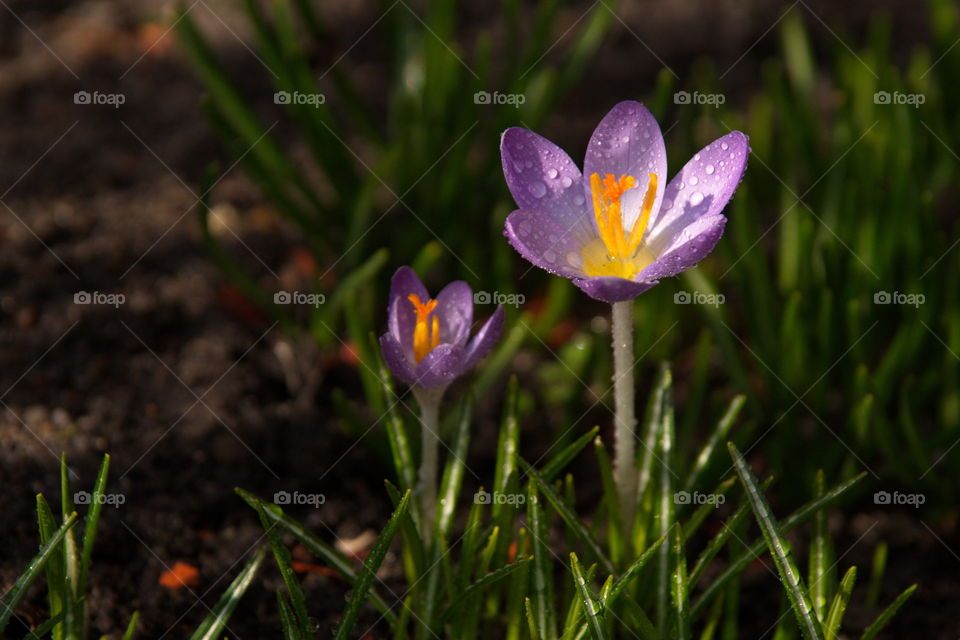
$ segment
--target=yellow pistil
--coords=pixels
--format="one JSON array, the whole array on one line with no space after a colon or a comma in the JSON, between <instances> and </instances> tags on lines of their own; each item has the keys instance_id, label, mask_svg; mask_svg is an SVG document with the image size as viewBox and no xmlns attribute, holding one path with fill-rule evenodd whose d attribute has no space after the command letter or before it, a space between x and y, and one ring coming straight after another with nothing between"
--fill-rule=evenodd
<instances>
[{"instance_id":1,"label":"yellow pistil","mask_svg":"<svg viewBox=\"0 0 960 640\"><path fill-rule=\"evenodd\" d=\"M424 304L416 294L410 294L407 299L413 304L416 317L413 340L414 359L418 363L439 344L439 319L435 314L432 318L432 323L430 316L438 304L436 300L430 299Z\"/></svg>"},{"instance_id":2,"label":"yellow pistil","mask_svg":"<svg viewBox=\"0 0 960 640\"><path fill-rule=\"evenodd\" d=\"M624 230L621 207L623 193L637 185L636 179L629 175L622 175L618 178L609 173L602 178L595 172L590 178L595 217L600 237L586 246L581 252L584 272L589 276L615 276L630 279L653 261L653 255L641 244L651 214L657 189L658 180L656 174L650 173L647 188L638 216L628 236Z\"/></svg>"}]
</instances>

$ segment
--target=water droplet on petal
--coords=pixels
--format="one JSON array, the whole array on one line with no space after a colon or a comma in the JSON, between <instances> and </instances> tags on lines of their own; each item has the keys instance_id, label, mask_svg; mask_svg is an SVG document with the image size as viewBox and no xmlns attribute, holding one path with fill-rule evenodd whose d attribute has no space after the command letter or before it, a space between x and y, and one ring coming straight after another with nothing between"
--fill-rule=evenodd
<instances>
[{"instance_id":1,"label":"water droplet on petal","mask_svg":"<svg viewBox=\"0 0 960 640\"><path fill-rule=\"evenodd\" d=\"M545 184L539 181L531 182L528 189L533 196L537 198L541 198L545 195L547 190Z\"/></svg>"},{"instance_id":2,"label":"water droplet on petal","mask_svg":"<svg viewBox=\"0 0 960 640\"><path fill-rule=\"evenodd\" d=\"M690 203L692 206L696 206L700 204L703 200L704 196L701 192L697 191L692 194L690 198Z\"/></svg>"},{"instance_id":3,"label":"water droplet on petal","mask_svg":"<svg viewBox=\"0 0 960 640\"><path fill-rule=\"evenodd\" d=\"M661 208L663 210L669 210L673 205L673 201L669 198L664 198Z\"/></svg>"},{"instance_id":4,"label":"water droplet on petal","mask_svg":"<svg viewBox=\"0 0 960 640\"><path fill-rule=\"evenodd\" d=\"M562 185L565 187L570 187L572 184L572 179L568 176L564 176L561 181Z\"/></svg>"},{"instance_id":5,"label":"water droplet on petal","mask_svg":"<svg viewBox=\"0 0 960 640\"><path fill-rule=\"evenodd\" d=\"M621 138L621 142L625 144L628 143L629 143L630 139L629 136L624 136Z\"/></svg>"},{"instance_id":6,"label":"water droplet on petal","mask_svg":"<svg viewBox=\"0 0 960 640\"><path fill-rule=\"evenodd\" d=\"M705 167L705 171L708 175L712 175L714 173L715 169L714 165L710 164L709 164Z\"/></svg>"},{"instance_id":7,"label":"water droplet on petal","mask_svg":"<svg viewBox=\"0 0 960 640\"><path fill-rule=\"evenodd\" d=\"M554 179L558 176L558 172L556 169L552 168L547 171L547 174L550 179Z\"/></svg>"},{"instance_id":8,"label":"water droplet on petal","mask_svg":"<svg viewBox=\"0 0 960 640\"><path fill-rule=\"evenodd\" d=\"M578 269L582 267L583 262L582 258L578 253L574 252L568 252L566 255L566 260L570 266Z\"/></svg>"},{"instance_id":9,"label":"water droplet on petal","mask_svg":"<svg viewBox=\"0 0 960 640\"><path fill-rule=\"evenodd\" d=\"M697 161L700 160L700 154L698 153L693 156L693 160Z\"/></svg>"},{"instance_id":10,"label":"water droplet on petal","mask_svg":"<svg viewBox=\"0 0 960 640\"><path fill-rule=\"evenodd\" d=\"M577 194L574 198L574 203L579 206L584 204L584 199L583 195L579 194Z\"/></svg>"},{"instance_id":11,"label":"water droplet on petal","mask_svg":"<svg viewBox=\"0 0 960 640\"><path fill-rule=\"evenodd\" d=\"M729 146L726 142L722 142L721 145L721 149L725 151L729 148Z\"/></svg>"},{"instance_id":12,"label":"water droplet on petal","mask_svg":"<svg viewBox=\"0 0 960 640\"><path fill-rule=\"evenodd\" d=\"M699 180L696 176L691 176L690 180L689 181L690 185L694 186L698 184Z\"/></svg>"},{"instance_id":13,"label":"water droplet on petal","mask_svg":"<svg viewBox=\"0 0 960 640\"><path fill-rule=\"evenodd\" d=\"M518 226L518 232L520 236L526 236L530 234L531 228L531 224L527 221L522 221Z\"/></svg>"},{"instance_id":14,"label":"water droplet on petal","mask_svg":"<svg viewBox=\"0 0 960 640\"><path fill-rule=\"evenodd\" d=\"M523 168L523 163L519 161L515 161L513 166L516 172L522 172Z\"/></svg>"},{"instance_id":15,"label":"water droplet on petal","mask_svg":"<svg viewBox=\"0 0 960 640\"><path fill-rule=\"evenodd\" d=\"M556 261L557 257L556 253L552 250L549 249L544 252L543 256L545 260L549 263L553 263Z\"/></svg>"},{"instance_id":16,"label":"water droplet on petal","mask_svg":"<svg viewBox=\"0 0 960 640\"><path fill-rule=\"evenodd\" d=\"M731 152L729 155L730 159L735 159L735 154Z\"/></svg>"}]
</instances>

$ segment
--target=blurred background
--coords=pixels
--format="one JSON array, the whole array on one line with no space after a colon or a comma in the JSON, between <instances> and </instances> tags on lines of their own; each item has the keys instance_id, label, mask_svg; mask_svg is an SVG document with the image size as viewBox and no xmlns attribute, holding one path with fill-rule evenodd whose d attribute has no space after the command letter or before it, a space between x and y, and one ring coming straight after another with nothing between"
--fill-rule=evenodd
<instances>
[{"instance_id":1,"label":"blurred background","mask_svg":"<svg viewBox=\"0 0 960 640\"><path fill-rule=\"evenodd\" d=\"M743 417L731 434L759 472L777 475L773 507L789 510L809 496L816 468L835 483L865 470L871 477L862 495L842 507L830 525L849 561L868 566L881 540L891 549L881 600L918 581L919 592L893 623L888 637L955 638L960 629L946 604L959 596L957 544L960 329L958 219L960 24L954 2L763 2L361 1L41 2L0 0L0 465L2 532L0 584L7 585L36 549L32 493L57 490L57 456L65 451L79 487L91 484L102 453L112 454L111 485L126 501L105 513L92 578L92 625L102 633L117 632L136 608L149 638L194 627L260 537L260 525L232 491L238 485L264 496L296 490L324 493L322 508L292 507L315 532L349 550L362 548L391 511L381 483L389 474L374 335L382 333L388 277L397 266L412 263L432 289L462 278L477 291L480 317L505 302L509 328L499 349L475 376L480 399L468 487L488 482L501 391L510 372L521 378L522 448L530 459L610 419L607 309L522 261L502 239L502 221L513 208L499 169L499 134L507 126L526 126L559 143L579 163L593 127L612 105L627 98L644 101L662 123L672 175L698 148L734 128L750 135L753 153L719 248L699 269L658 286L637 301L638 380L645 394L661 361L673 361L681 452L694 452L733 394L747 395ZM346 584L320 573L305 576L321 626L329 627L342 607ZM276 629L266 587L230 624L240 636ZM179 560L200 569L195 593L164 588L157 580ZM586 504L600 492L585 462L578 485ZM771 578L758 569L752 584L758 595Z\"/></svg>"}]
</instances>

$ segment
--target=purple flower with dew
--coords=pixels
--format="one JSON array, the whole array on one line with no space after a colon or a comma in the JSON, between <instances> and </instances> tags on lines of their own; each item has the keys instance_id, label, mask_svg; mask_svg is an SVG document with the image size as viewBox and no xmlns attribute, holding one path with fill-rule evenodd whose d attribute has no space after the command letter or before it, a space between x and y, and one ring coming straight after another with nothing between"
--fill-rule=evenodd
<instances>
[{"instance_id":1,"label":"purple flower with dew","mask_svg":"<svg viewBox=\"0 0 960 640\"><path fill-rule=\"evenodd\" d=\"M416 388L442 390L490 352L500 336L504 320L504 310L500 306L471 339L470 334L473 321L473 293L469 285L462 281L452 282L442 289L435 299L431 299L425 287L412 269L405 266L398 269L392 278L388 309L388 332L381 336L380 343L385 362L396 378Z\"/></svg>"},{"instance_id":2,"label":"purple flower with dew","mask_svg":"<svg viewBox=\"0 0 960 640\"><path fill-rule=\"evenodd\" d=\"M664 142L657 121L641 103L626 100L613 107L596 128L589 142L582 172L564 151L535 132L516 127L505 130L500 145L505 180L519 208L508 216L504 231L510 243L526 260L554 274L569 278L592 298L611 303L633 299L665 278L689 269L712 251L722 234L726 219L721 213L742 178L750 149L747 136L736 130L708 144L690 160L670 182L666 183L667 164Z\"/></svg>"}]
</instances>

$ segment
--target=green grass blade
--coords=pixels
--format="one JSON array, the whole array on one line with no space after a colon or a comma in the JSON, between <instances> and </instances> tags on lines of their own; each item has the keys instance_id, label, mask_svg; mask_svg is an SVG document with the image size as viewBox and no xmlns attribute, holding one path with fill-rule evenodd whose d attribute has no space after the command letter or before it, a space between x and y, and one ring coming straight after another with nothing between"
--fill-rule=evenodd
<instances>
[{"instance_id":1,"label":"green grass blade","mask_svg":"<svg viewBox=\"0 0 960 640\"><path fill-rule=\"evenodd\" d=\"M291 565L291 556L289 551L283 543L276 529L277 525L268 518L262 505L258 510L261 523L266 533L275 561L280 573L292 605L300 632L303 637L309 637L311 633L310 617L307 611L305 599L299 580Z\"/></svg>"},{"instance_id":2,"label":"green grass blade","mask_svg":"<svg viewBox=\"0 0 960 640\"><path fill-rule=\"evenodd\" d=\"M716 426L698 455L684 485L684 491L691 492L696 488L702 474L708 466L717 447L725 439L740 413L745 403L745 396L739 395L732 399L725 413Z\"/></svg>"},{"instance_id":3,"label":"green grass blade","mask_svg":"<svg viewBox=\"0 0 960 640\"><path fill-rule=\"evenodd\" d=\"M91 500L84 524L82 551L77 584L77 592L81 597L85 594L94 545L97 531L110 464L110 454L105 454L95 481L91 496Z\"/></svg>"},{"instance_id":4,"label":"green grass blade","mask_svg":"<svg viewBox=\"0 0 960 640\"><path fill-rule=\"evenodd\" d=\"M556 617L554 608L553 575L553 563L549 543L549 529L538 494L536 482L529 482L526 506L528 521L528 526L533 548L533 610L539 635L546 640L551 640L557 637Z\"/></svg>"},{"instance_id":5,"label":"green grass blade","mask_svg":"<svg viewBox=\"0 0 960 640\"><path fill-rule=\"evenodd\" d=\"M469 444L471 423L473 412L473 399L472 394L468 394L462 403L461 411L453 448L449 453L441 481L435 531L444 539L448 538L449 531L456 513L457 499L462 484Z\"/></svg>"},{"instance_id":6,"label":"green grass blade","mask_svg":"<svg viewBox=\"0 0 960 640\"><path fill-rule=\"evenodd\" d=\"M355 585L346 609L335 636L335 640L346 640L356 622L363 604L371 587L380 566L400 525L401 520L408 509L411 494L408 490L364 561L362 571Z\"/></svg>"},{"instance_id":7,"label":"green grass blade","mask_svg":"<svg viewBox=\"0 0 960 640\"><path fill-rule=\"evenodd\" d=\"M481 595L485 588L496 583L512 574L513 572L525 567L534 559L531 557L525 557L487 573L479 579L468 586L459 593L454 601L449 604L441 616L441 620L446 621L451 619L461 605L462 605L474 596Z\"/></svg>"},{"instance_id":8,"label":"green grass blade","mask_svg":"<svg viewBox=\"0 0 960 640\"><path fill-rule=\"evenodd\" d=\"M861 636L860 640L873 640L876 636L886 625L906 601L910 598L917 588L916 583L908 588L897 597L875 620L864 632Z\"/></svg>"},{"instance_id":9,"label":"green grass blade","mask_svg":"<svg viewBox=\"0 0 960 640\"><path fill-rule=\"evenodd\" d=\"M810 586L810 594L814 610L819 620L825 620L828 604L833 596L834 585L833 558L833 551L828 529L828 521L826 509L818 509L814 515L813 536L810 548L808 581ZM815 482L815 497L820 498L825 490L825 477L822 470L817 470ZM826 628L824 633L829 633Z\"/></svg>"},{"instance_id":10,"label":"green grass blade","mask_svg":"<svg viewBox=\"0 0 960 640\"><path fill-rule=\"evenodd\" d=\"M593 440L599 469L604 503L608 516L607 532L610 558L614 565L620 566L625 555L624 544L624 525L620 510L620 503L613 475L612 466L608 453L601 439L598 437Z\"/></svg>"},{"instance_id":11,"label":"green grass blade","mask_svg":"<svg viewBox=\"0 0 960 640\"><path fill-rule=\"evenodd\" d=\"M615 573L615 568L599 544L576 513L567 504L563 497L559 495L553 487L545 480L543 476L521 458L517 460L525 473L531 476L540 490L567 525L590 552L592 559L597 561L605 573Z\"/></svg>"},{"instance_id":12,"label":"green grass blade","mask_svg":"<svg viewBox=\"0 0 960 640\"><path fill-rule=\"evenodd\" d=\"M764 538L773 558L797 621L806 640L824 640L823 631L813 609L808 592L789 555L788 543L782 537L781 532L753 475L742 456L733 443L728 443L728 448L733 459L737 473L743 485L750 505L763 533Z\"/></svg>"},{"instance_id":13,"label":"green grass blade","mask_svg":"<svg viewBox=\"0 0 960 640\"><path fill-rule=\"evenodd\" d=\"M712 599L756 558L761 554L766 544L765 539L760 539L751 545L729 564L727 568L717 576L691 606L691 616L695 618ZM806 520L819 509L848 492L866 476L868 472L863 472L833 488L822 497L805 504L779 523L780 534L785 534Z\"/></svg>"},{"instance_id":14,"label":"green grass blade","mask_svg":"<svg viewBox=\"0 0 960 640\"><path fill-rule=\"evenodd\" d=\"M299 523L283 513L281 508L263 500L240 488L235 488L235 492L249 505L255 510L262 510L271 522L275 522L278 526L292 535L316 557L322 560L340 573L354 587L359 578L352 564L339 552L308 531ZM389 605L375 592L371 592L371 599L377 608L392 625L396 620L396 616Z\"/></svg>"},{"instance_id":15,"label":"green grass blade","mask_svg":"<svg viewBox=\"0 0 960 640\"><path fill-rule=\"evenodd\" d=\"M539 473L544 482L550 482L599 434L599 427L595 427L586 433L567 446L552 458L544 465Z\"/></svg>"},{"instance_id":16,"label":"green grass blade","mask_svg":"<svg viewBox=\"0 0 960 640\"><path fill-rule=\"evenodd\" d=\"M571 569L576 587L578 593L583 603L583 608L588 622L591 635L595 640L606 640L607 636L604 630L600 606L592 593L592 589L587 583L581 569L579 561L575 553L571 552L570 555Z\"/></svg>"},{"instance_id":17,"label":"green grass blade","mask_svg":"<svg viewBox=\"0 0 960 640\"><path fill-rule=\"evenodd\" d=\"M255 576L265 557L266 548L260 547L249 562L233 581L212 609L210 614L201 624L189 640L216 640L226 627L229 618L252 583ZM135 620L131 622L131 626L135 625Z\"/></svg>"},{"instance_id":18,"label":"green grass blade","mask_svg":"<svg viewBox=\"0 0 960 640\"><path fill-rule=\"evenodd\" d=\"M26 594L33 581L38 578L48 562L56 553L65 535L70 531L77 521L77 516L74 512L65 521L43 544L39 552L30 562L23 573L16 581L0 605L0 634L4 631L12 615Z\"/></svg>"},{"instance_id":19,"label":"green grass blade","mask_svg":"<svg viewBox=\"0 0 960 640\"><path fill-rule=\"evenodd\" d=\"M834 597L823 625L825 640L835 640L839 631L841 625L856 581L856 566L851 566L846 573L841 581L839 589Z\"/></svg>"},{"instance_id":20,"label":"green grass blade","mask_svg":"<svg viewBox=\"0 0 960 640\"><path fill-rule=\"evenodd\" d=\"M686 640L690 637L689 618L687 610L688 589L687 580L687 568L682 530L680 526L674 526L674 531L672 549L673 573L672 571L671 593L674 609L673 613L675 618L676 627L674 637L678 640Z\"/></svg>"},{"instance_id":21,"label":"green grass blade","mask_svg":"<svg viewBox=\"0 0 960 640\"><path fill-rule=\"evenodd\" d=\"M137 623L139 618L139 612L135 611L124 633L121 638L121 640L133 640L136 630Z\"/></svg>"}]
</instances>

